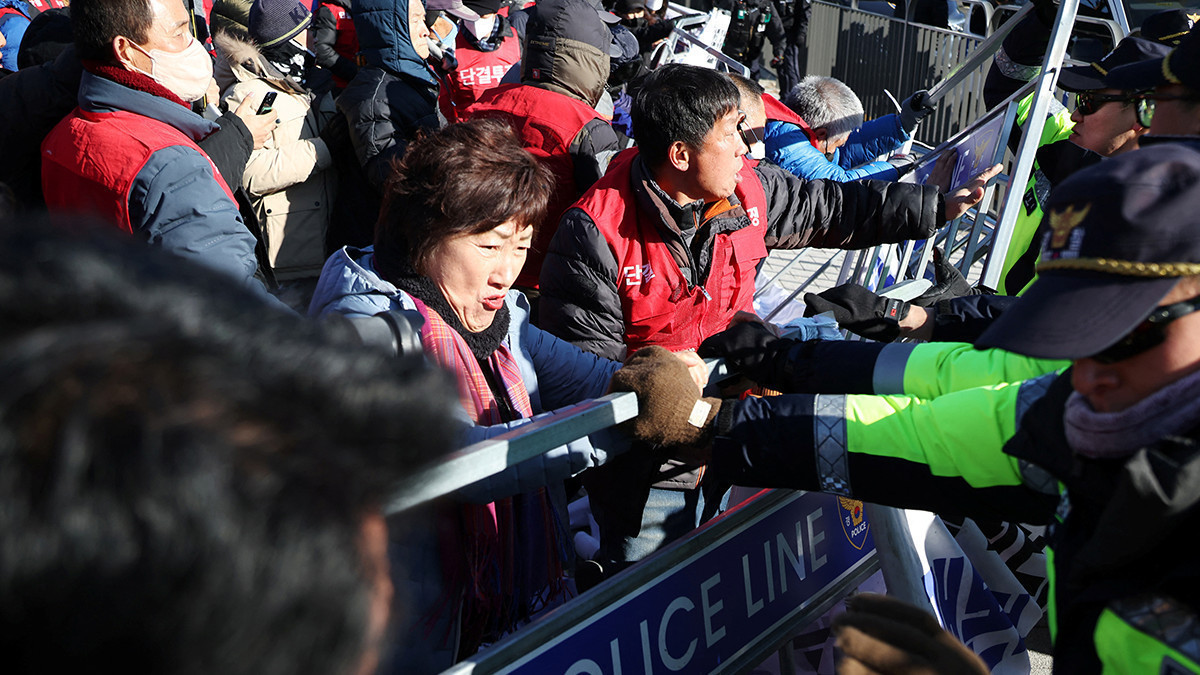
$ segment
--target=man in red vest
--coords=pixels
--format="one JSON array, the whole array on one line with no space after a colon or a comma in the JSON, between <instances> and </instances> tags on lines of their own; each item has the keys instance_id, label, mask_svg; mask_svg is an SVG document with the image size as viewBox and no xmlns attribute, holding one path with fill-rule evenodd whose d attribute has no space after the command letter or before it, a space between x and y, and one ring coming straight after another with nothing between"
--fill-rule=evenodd
<instances>
[{"instance_id":1,"label":"man in red vest","mask_svg":"<svg viewBox=\"0 0 1200 675\"><path fill-rule=\"evenodd\" d=\"M189 16L180 0L76 0L70 4L77 54L84 66L78 97L79 106L53 129L42 143L42 183L47 205L50 211L94 214L151 245L217 269L256 290L266 290L255 277L258 265L255 253L256 238L244 225L229 186L197 142L220 127L192 112L189 102L203 97L212 77L212 60L189 30Z\"/></svg>"},{"instance_id":2,"label":"man in red vest","mask_svg":"<svg viewBox=\"0 0 1200 675\"><path fill-rule=\"evenodd\" d=\"M502 80L512 67L521 60L521 40L516 29L510 24L508 18L500 13L502 0L429 0L429 8L442 9L458 21L458 29L454 48L455 65L442 80L438 103L443 116L450 122L467 120L469 108L490 90L500 86Z\"/></svg>"},{"instance_id":3,"label":"man in red vest","mask_svg":"<svg viewBox=\"0 0 1200 675\"><path fill-rule=\"evenodd\" d=\"M935 187L874 181L848 183L804 181L771 164L744 159L748 143L738 87L722 73L693 66L670 63L648 76L636 96L631 114L639 147L616 156L607 172L562 217L541 272L541 328L584 349L617 360L648 344L676 351L695 349L708 337L724 330L738 311L753 311L755 269L770 248L820 247L853 249L932 236L938 227L982 198L983 185L1000 167L981 175L971 187L943 197ZM704 469L650 453L630 452L586 478L592 509L601 528L601 557L615 568L649 554L664 542L680 536L714 511L723 486L699 484Z\"/></svg>"},{"instance_id":4,"label":"man in red vest","mask_svg":"<svg viewBox=\"0 0 1200 675\"><path fill-rule=\"evenodd\" d=\"M312 23L312 47L317 65L330 71L333 77L334 86L337 93L344 89L357 73L357 64L358 40L350 10L352 0L321 0L313 14Z\"/></svg>"},{"instance_id":5,"label":"man in red vest","mask_svg":"<svg viewBox=\"0 0 1200 675\"><path fill-rule=\"evenodd\" d=\"M524 147L552 169L557 181L545 221L538 223L534 241L516 286L536 290L542 262L561 215L588 187L605 174L610 159L628 143L594 107L603 95L610 68L612 36L605 21L618 19L605 11L602 17L588 0L540 0L528 23L521 84L506 84L487 92L470 110L471 116L499 117L513 124Z\"/></svg>"},{"instance_id":6,"label":"man in red vest","mask_svg":"<svg viewBox=\"0 0 1200 675\"><path fill-rule=\"evenodd\" d=\"M618 155L606 175L563 215L542 269L543 328L597 354L616 359L651 343L673 349L695 349L703 339L724 329L738 310L752 311L754 270L769 248L820 247L854 249L931 236L946 218L958 215L982 196L982 185L993 173L981 175L972 188L944 197L933 187L876 182L838 183L801 180L775 166L746 159L747 143L738 89L726 75L691 66L669 65L649 76L635 99L633 120L639 148Z\"/></svg>"}]
</instances>

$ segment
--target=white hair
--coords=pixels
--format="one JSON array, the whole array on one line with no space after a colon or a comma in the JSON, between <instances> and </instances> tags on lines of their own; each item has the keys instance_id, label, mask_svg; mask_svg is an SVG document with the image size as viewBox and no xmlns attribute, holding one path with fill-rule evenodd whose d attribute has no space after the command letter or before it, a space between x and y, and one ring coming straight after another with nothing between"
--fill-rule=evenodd
<instances>
[{"instance_id":1,"label":"white hair","mask_svg":"<svg viewBox=\"0 0 1200 675\"><path fill-rule=\"evenodd\" d=\"M814 129L825 128L829 139L834 139L848 134L861 126L864 118L864 110L861 102L855 93L844 83L834 78L814 75L809 75L793 87L785 96L783 101L786 106L795 112Z\"/></svg>"}]
</instances>

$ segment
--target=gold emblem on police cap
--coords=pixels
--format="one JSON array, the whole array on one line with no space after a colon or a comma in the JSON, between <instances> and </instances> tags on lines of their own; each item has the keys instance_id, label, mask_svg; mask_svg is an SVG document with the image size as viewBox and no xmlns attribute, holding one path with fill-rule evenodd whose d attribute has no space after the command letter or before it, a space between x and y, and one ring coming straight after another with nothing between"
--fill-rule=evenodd
<instances>
[{"instance_id":1,"label":"gold emblem on police cap","mask_svg":"<svg viewBox=\"0 0 1200 675\"><path fill-rule=\"evenodd\" d=\"M1061 248L1066 245L1070 232L1080 224L1087 216L1091 207L1090 203L1083 206L1080 210L1076 211L1075 206L1072 205L1061 211L1052 211L1049 215L1049 222L1052 233L1050 248Z\"/></svg>"}]
</instances>

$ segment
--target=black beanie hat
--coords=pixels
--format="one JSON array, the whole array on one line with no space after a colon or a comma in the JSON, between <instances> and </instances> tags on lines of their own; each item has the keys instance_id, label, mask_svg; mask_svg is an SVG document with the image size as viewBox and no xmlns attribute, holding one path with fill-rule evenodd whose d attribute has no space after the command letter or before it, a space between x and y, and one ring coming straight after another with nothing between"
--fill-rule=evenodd
<instances>
[{"instance_id":1,"label":"black beanie hat","mask_svg":"<svg viewBox=\"0 0 1200 675\"><path fill-rule=\"evenodd\" d=\"M249 35L262 47L270 47L287 41L306 30L311 22L311 13L307 4L298 0L255 0L249 12Z\"/></svg>"}]
</instances>

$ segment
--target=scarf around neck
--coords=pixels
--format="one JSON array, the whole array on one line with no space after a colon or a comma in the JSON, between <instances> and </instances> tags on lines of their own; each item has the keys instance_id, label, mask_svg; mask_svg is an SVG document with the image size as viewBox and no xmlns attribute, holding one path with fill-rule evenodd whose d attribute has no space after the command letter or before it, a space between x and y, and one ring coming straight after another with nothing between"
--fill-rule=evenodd
<instances>
[{"instance_id":1,"label":"scarf around neck","mask_svg":"<svg viewBox=\"0 0 1200 675\"><path fill-rule=\"evenodd\" d=\"M391 274L381 270L387 280L434 310L442 321L463 340L477 360L486 361L501 345L507 336L511 314L506 303L496 312L492 324L481 332L470 332L461 322L438 287L428 277L417 274L409 268L402 268Z\"/></svg>"},{"instance_id":2,"label":"scarf around neck","mask_svg":"<svg viewBox=\"0 0 1200 675\"><path fill-rule=\"evenodd\" d=\"M459 658L466 658L482 645L512 631L550 598L561 596L564 561L568 558L567 539L545 487L484 504L460 503L442 512L439 537L448 591L426 623L431 629L442 613L460 605ZM432 280L412 273L392 282L410 294L425 321L420 332L423 349L432 361L454 374L460 404L477 425L490 426L533 416L531 402L516 360L504 341L510 317L504 305L490 328L478 334L466 331ZM495 377L490 382L485 367Z\"/></svg>"},{"instance_id":3,"label":"scarf around neck","mask_svg":"<svg viewBox=\"0 0 1200 675\"><path fill-rule=\"evenodd\" d=\"M290 39L281 43L268 47L260 48L264 59L268 62L282 74L303 86L308 64L308 57L306 51L294 44Z\"/></svg>"},{"instance_id":4,"label":"scarf around neck","mask_svg":"<svg viewBox=\"0 0 1200 675\"><path fill-rule=\"evenodd\" d=\"M1068 443L1076 454L1095 459L1113 459L1126 457L1164 437L1179 434L1194 426L1200 418L1200 370L1160 389L1127 409L1112 413L1096 412L1082 395L1072 392L1068 398L1064 415L1064 427Z\"/></svg>"}]
</instances>

